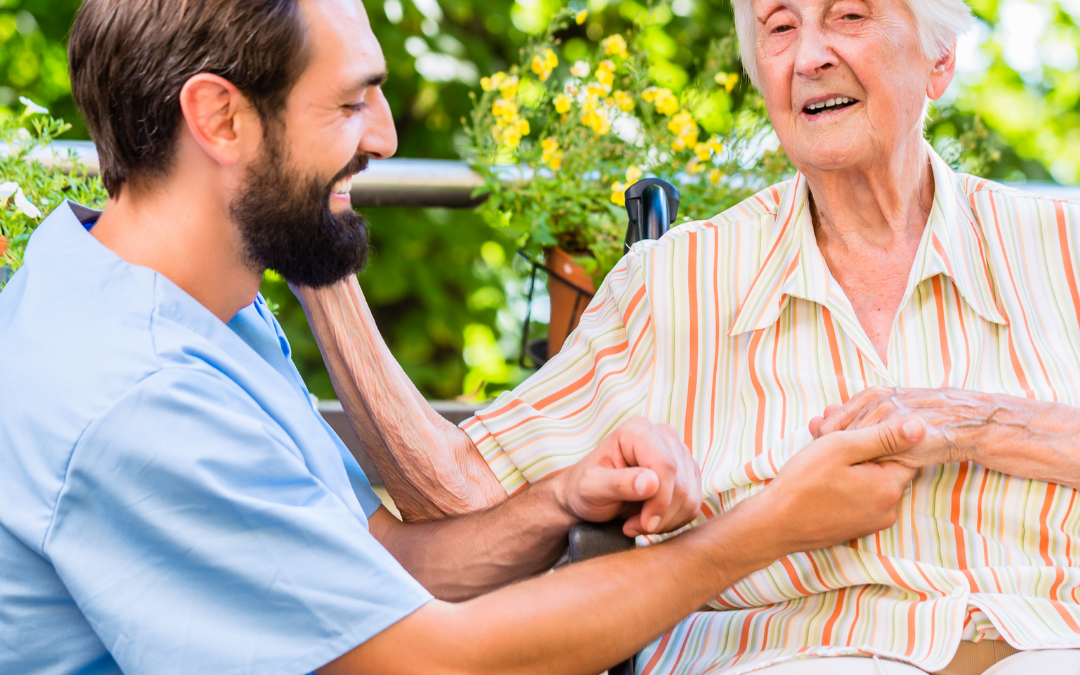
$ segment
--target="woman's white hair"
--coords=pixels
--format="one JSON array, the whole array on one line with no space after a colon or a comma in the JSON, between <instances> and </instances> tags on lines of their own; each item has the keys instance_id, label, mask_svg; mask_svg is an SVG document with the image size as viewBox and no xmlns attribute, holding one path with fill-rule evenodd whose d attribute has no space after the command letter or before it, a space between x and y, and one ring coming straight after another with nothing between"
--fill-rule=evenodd
<instances>
[{"instance_id":1,"label":"woman's white hair","mask_svg":"<svg viewBox=\"0 0 1080 675\"><path fill-rule=\"evenodd\" d=\"M964 0L904 0L913 16L923 52L929 58L938 58L954 45L958 37L968 30L973 22L972 12ZM758 22L752 7L752 0L732 0L736 27L743 66L754 85L761 88L756 62L755 47Z\"/></svg>"}]
</instances>

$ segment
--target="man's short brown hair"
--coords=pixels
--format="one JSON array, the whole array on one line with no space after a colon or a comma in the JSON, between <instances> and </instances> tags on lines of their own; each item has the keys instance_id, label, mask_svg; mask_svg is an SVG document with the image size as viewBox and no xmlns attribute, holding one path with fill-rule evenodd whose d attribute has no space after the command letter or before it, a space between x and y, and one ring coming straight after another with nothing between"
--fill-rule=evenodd
<instances>
[{"instance_id":1,"label":"man's short brown hair","mask_svg":"<svg viewBox=\"0 0 1080 675\"><path fill-rule=\"evenodd\" d=\"M186 80L199 73L211 73L227 79L247 97L266 124L278 118L291 88L306 65L305 31L297 0L85 0L75 19L68 48L73 96L85 119L98 149L102 181L110 194L115 196L125 183L164 176L170 170L181 113L178 96Z\"/></svg>"}]
</instances>

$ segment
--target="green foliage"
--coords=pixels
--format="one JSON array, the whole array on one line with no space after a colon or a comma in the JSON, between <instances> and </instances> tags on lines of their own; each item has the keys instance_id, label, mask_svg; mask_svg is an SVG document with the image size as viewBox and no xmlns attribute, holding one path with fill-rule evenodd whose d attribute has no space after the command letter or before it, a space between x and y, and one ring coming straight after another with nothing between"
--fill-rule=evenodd
<instances>
[{"instance_id":1,"label":"green foliage","mask_svg":"<svg viewBox=\"0 0 1080 675\"><path fill-rule=\"evenodd\" d=\"M543 35L527 44L522 64L483 79L468 129L471 161L483 176L489 197L480 210L491 225L506 227L536 259L543 249L557 246L577 255L599 282L623 254L627 219L624 191L641 177L657 176L682 188L681 216L685 220L709 218L791 172L784 153L767 149L769 124L759 94L743 89L737 101L732 97L741 71L734 34L711 42L700 60L674 80L654 67L656 15L664 5L637 14L637 23L628 36L616 32L597 43L589 60L582 59L570 66L556 34L586 18L583 12L561 11Z\"/></svg>"},{"instance_id":2,"label":"green foliage","mask_svg":"<svg viewBox=\"0 0 1080 675\"><path fill-rule=\"evenodd\" d=\"M73 156L54 158L67 164L67 170L44 165L39 158L46 146L69 127L61 120L50 117L47 110L24 99L27 104L21 114L0 117L0 213L0 267L8 269L0 280L0 288L4 284L7 274L16 270L22 265L23 253L30 236L44 216L66 199L93 206L100 206L106 198L104 189L97 177L89 177Z\"/></svg>"},{"instance_id":3,"label":"green foliage","mask_svg":"<svg viewBox=\"0 0 1080 675\"><path fill-rule=\"evenodd\" d=\"M58 117L71 121L74 138L86 138L86 131L70 96L70 85L67 69L65 37L70 29L74 14L80 4L80 0L0 0L0 111L10 112L20 107L17 98L24 96L44 104Z\"/></svg>"}]
</instances>

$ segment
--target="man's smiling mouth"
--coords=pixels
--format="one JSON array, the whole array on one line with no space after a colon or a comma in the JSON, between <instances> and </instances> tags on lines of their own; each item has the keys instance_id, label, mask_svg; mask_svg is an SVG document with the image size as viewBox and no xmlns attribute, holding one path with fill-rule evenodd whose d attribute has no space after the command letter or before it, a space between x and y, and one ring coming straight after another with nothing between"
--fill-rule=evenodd
<instances>
[{"instance_id":1,"label":"man's smiling mouth","mask_svg":"<svg viewBox=\"0 0 1080 675\"><path fill-rule=\"evenodd\" d=\"M803 108L804 113L810 115L817 115L825 112L843 109L855 104L858 100L850 97L840 96L841 97L830 98L825 100L810 104Z\"/></svg>"},{"instance_id":2,"label":"man's smiling mouth","mask_svg":"<svg viewBox=\"0 0 1080 675\"><path fill-rule=\"evenodd\" d=\"M346 195L350 193L352 183L354 176L350 175L348 177L341 179L334 184L331 191L333 194Z\"/></svg>"}]
</instances>

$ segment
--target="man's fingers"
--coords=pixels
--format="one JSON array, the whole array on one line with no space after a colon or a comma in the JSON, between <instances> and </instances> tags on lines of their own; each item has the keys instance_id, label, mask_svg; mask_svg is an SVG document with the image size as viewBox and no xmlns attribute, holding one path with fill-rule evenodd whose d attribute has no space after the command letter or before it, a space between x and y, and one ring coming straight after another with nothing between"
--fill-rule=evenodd
<instances>
[{"instance_id":1,"label":"man's fingers","mask_svg":"<svg viewBox=\"0 0 1080 675\"><path fill-rule=\"evenodd\" d=\"M843 452L847 461L853 464L876 460L909 450L922 440L926 432L925 424L919 418L897 418L872 426L844 432Z\"/></svg>"},{"instance_id":2,"label":"man's fingers","mask_svg":"<svg viewBox=\"0 0 1080 675\"><path fill-rule=\"evenodd\" d=\"M673 500L679 478L678 464L669 444L679 442L673 428L668 425L654 425L643 420L638 424L628 425L629 434L620 443L628 465L646 467L653 470L658 480L658 485L654 492L643 504L641 512L641 522L646 531L651 533L659 530Z\"/></svg>"},{"instance_id":3,"label":"man's fingers","mask_svg":"<svg viewBox=\"0 0 1080 675\"><path fill-rule=\"evenodd\" d=\"M894 461L883 461L878 464L885 473L885 480L898 485L907 485L913 480L918 470L901 464Z\"/></svg>"},{"instance_id":4,"label":"man's fingers","mask_svg":"<svg viewBox=\"0 0 1080 675\"><path fill-rule=\"evenodd\" d=\"M821 429L822 425L825 421L824 417L817 416L811 419L808 425L809 431L814 439L821 438Z\"/></svg>"},{"instance_id":5,"label":"man's fingers","mask_svg":"<svg viewBox=\"0 0 1080 675\"><path fill-rule=\"evenodd\" d=\"M591 503L618 502L639 502L644 501L655 495L660 485L660 481L655 472L650 469L637 467L619 469L599 468L591 469L588 479L582 486L582 497Z\"/></svg>"}]
</instances>

